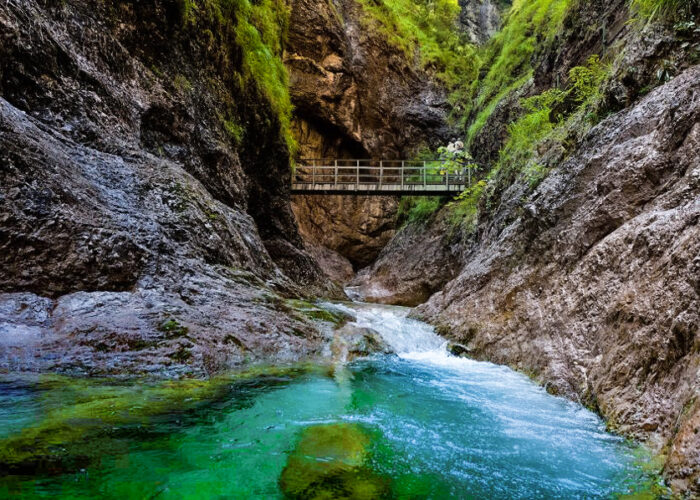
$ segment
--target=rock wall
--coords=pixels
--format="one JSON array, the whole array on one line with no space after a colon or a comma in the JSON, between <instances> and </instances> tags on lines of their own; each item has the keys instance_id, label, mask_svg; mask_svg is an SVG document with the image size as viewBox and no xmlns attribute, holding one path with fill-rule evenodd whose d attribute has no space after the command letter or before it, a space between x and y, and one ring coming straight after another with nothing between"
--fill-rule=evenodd
<instances>
[{"instance_id":1,"label":"rock wall","mask_svg":"<svg viewBox=\"0 0 700 500\"><path fill-rule=\"evenodd\" d=\"M365 196L331 196L307 195L309 196L293 196L293 211L300 222L300 231L307 241L313 241L346 257L354 269L360 269L372 263L382 249L395 234L395 222L398 205L397 199L393 197Z\"/></svg>"},{"instance_id":2,"label":"rock wall","mask_svg":"<svg viewBox=\"0 0 700 500\"><path fill-rule=\"evenodd\" d=\"M206 374L260 358L287 360L317 354L324 336L317 327L285 306L284 295L338 294L303 248L289 204L289 156L274 112L254 85L241 86L233 73L220 68L240 66L239 48L202 13L193 27L182 22L179 2L167 0L148 2L48 2L33 0L0 4L0 370L51 370L94 373L137 372ZM221 112L232 107L246 132L243 138L231 137Z\"/></svg>"},{"instance_id":3,"label":"rock wall","mask_svg":"<svg viewBox=\"0 0 700 500\"><path fill-rule=\"evenodd\" d=\"M452 132L447 124L448 107L444 88L423 72L400 50L388 43L383 35L363 24L363 9L353 0L293 0L289 36L285 61L290 73L291 92L295 110L295 134L300 144L299 156L307 158L403 158L421 146L442 144L451 138ZM398 200L394 197L343 197L297 196L294 200L294 211L303 233L311 237L307 244L325 246L349 260L356 269L373 261L394 233Z\"/></svg>"}]
</instances>

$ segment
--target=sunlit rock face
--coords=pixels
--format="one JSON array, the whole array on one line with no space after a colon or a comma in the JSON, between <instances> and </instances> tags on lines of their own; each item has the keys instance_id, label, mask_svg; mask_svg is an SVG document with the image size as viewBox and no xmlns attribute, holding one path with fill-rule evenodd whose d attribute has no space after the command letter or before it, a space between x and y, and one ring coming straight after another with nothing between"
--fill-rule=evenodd
<instances>
[{"instance_id":1,"label":"sunlit rock face","mask_svg":"<svg viewBox=\"0 0 700 500\"><path fill-rule=\"evenodd\" d=\"M259 358L297 359L319 350L321 332L304 320L290 318L278 296L328 293L327 279L303 248L289 204L289 156L275 115L253 86L237 87L232 75L220 74L209 44L200 31L188 31L178 14L177 3L165 0L153 2L4 2L0 7L0 226L0 352L0 370L60 370L92 373L137 372L205 374ZM237 142L227 133L220 113L232 100L246 118L249 132Z\"/></svg>"},{"instance_id":2,"label":"sunlit rock face","mask_svg":"<svg viewBox=\"0 0 700 500\"><path fill-rule=\"evenodd\" d=\"M295 0L292 4L289 35L285 61L290 73L291 94L295 109L294 131L300 146L299 156L305 158L402 158L423 146L436 146L450 139L453 133L447 123L448 108L445 89L415 67L402 51L388 43L383 35L363 25L361 8L355 1ZM295 213L303 234L308 235L310 244L327 247L349 260L356 269L370 263L393 234L395 228L397 200L390 197L357 198L340 196L330 197L297 196L293 201Z\"/></svg>"},{"instance_id":3,"label":"sunlit rock face","mask_svg":"<svg viewBox=\"0 0 700 500\"><path fill-rule=\"evenodd\" d=\"M326 195L321 196L317 195L299 196L295 195L292 199L295 216L300 223L301 234L308 240L326 247L345 257L355 270L370 264L394 235L395 231L398 201L395 197Z\"/></svg>"}]
</instances>

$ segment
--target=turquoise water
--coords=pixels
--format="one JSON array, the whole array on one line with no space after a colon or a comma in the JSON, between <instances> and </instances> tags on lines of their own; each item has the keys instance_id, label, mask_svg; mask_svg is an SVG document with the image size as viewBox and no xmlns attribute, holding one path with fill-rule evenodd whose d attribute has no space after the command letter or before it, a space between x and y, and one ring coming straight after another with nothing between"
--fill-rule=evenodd
<instances>
[{"instance_id":1,"label":"turquoise water","mask_svg":"<svg viewBox=\"0 0 700 500\"><path fill-rule=\"evenodd\" d=\"M427 325L405 318L404 309L356 305L357 323L377 329L398 354L362 360L328 370L299 370L215 382L215 389L199 386L164 390L156 384L104 382L74 386L65 382L9 379L0 383L0 458L13 465L12 474L0 475L0 496L93 498L285 498L459 498L609 498L646 480L638 465L639 449L606 431L603 422L594 414L572 402L548 394L525 377L505 367L448 356L442 342Z\"/></svg>"}]
</instances>

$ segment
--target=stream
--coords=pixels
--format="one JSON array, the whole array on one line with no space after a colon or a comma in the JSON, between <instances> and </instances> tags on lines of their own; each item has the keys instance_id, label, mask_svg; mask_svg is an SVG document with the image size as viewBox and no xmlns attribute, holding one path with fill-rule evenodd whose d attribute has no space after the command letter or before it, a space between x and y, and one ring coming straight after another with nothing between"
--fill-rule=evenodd
<instances>
[{"instance_id":1,"label":"stream","mask_svg":"<svg viewBox=\"0 0 700 500\"><path fill-rule=\"evenodd\" d=\"M376 329L397 354L377 356L330 368L281 371L221 382L186 382L184 386L128 382L76 383L57 378L0 378L0 463L13 463L12 473L0 475L0 497L215 498L431 498L609 498L635 489L647 480L641 464L645 459L644 449L608 432L600 418L576 403L549 394L526 377L506 367L452 356L446 352L445 343L428 325L406 317L409 309L356 303L326 307L347 308L357 316L357 324Z\"/></svg>"}]
</instances>

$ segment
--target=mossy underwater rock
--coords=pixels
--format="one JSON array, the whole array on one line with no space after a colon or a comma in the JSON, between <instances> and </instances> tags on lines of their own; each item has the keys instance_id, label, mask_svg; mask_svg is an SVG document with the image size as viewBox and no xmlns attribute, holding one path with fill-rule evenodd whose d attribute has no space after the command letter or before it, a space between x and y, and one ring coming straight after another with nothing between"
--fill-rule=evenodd
<instances>
[{"instance_id":1,"label":"mossy underwater rock","mask_svg":"<svg viewBox=\"0 0 700 500\"><path fill-rule=\"evenodd\" d=\"M280 486L286 498L308 500L341 499L366 500L391 497L388 479L381 477L369 469L366 465L370 440L366 433L356 424L339 423L309 427L303 432L299 442L289 458L280 478Z\"/></svg>"},{"instance_id":2,"label":"mossy underwater rock","mask_svg":"<svg viewBox=\"0 0 700 500\"><path fill-rule=\"evenodd\" d=\"M17 433L0 439L0 479L6 474L58 474L77 470L99 462L102 456L113 454L120 443L118 439L134 432L144 435L154 430L157 422L184 419L189 413L204 409L214 402L235 397L244 398L239 391L233 396L234 388L245 391L245 385L280 384L315 368L300 364L291 366L255 366L247 370L205 380L194 379L172 380L117 380L69 377L58 375L42 375L31 385L36 392L36 403L42 409L40 418Z\"/></svg>"}]
</instances>

